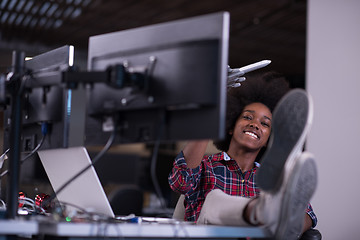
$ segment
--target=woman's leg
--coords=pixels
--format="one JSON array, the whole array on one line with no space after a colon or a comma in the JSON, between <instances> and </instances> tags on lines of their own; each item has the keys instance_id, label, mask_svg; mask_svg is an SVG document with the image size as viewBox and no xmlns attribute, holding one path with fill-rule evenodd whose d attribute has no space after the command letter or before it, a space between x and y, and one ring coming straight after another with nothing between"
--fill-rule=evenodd
<instances>
[{"instance_id":1,"label":"woman's leg","mask_svg":"<svg viewBox=\"0 0 360 240\"><path fill-rule=\"evenodd\" d=\"M237 196L232 196L225 193L219 189L215 189L208 194L203 205L200 215L197 221L198 224L228 225L241 226L249 226L250 224L245 220L243 216L245 212L246 207L251 200L250 198L246 198Z\"/></svg>"}]
</instances>

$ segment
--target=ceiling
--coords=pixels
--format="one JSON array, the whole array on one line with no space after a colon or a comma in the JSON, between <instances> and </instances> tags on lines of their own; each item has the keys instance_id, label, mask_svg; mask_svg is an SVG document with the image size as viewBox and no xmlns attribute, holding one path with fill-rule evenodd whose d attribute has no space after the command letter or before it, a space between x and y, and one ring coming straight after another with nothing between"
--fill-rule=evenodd
<instances>
[{"instance_id":1,"label":"ceiling","mask_svg":"<svg viewBox=\"0 0 360 240\"><path fill-rule=\"evenodd\" d=\"M266 69L282 72L291 78L295 86L303 83L305 72L306 34L306 18L307 4L306 0L196 0L83 0L2 0L0 4L0 51L3 57L9 57L12 50L21 50L31 54L38 54L45 51L68 44L74 45L77 50L86 53L89 36L133 28L221 11L230 11L230 36L229 63L231 67L239 67L268 58L273 62ZM3 59L2 68L6 64Z\"/></svg>"}]
</instances>

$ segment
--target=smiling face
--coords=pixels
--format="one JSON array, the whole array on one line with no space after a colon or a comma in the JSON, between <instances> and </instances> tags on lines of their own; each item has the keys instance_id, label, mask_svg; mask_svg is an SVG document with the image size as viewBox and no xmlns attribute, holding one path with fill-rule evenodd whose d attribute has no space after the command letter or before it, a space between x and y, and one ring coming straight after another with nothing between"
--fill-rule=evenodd
<instances>
[{"instance_id":1,"label":"smiling face","mask_svg":"<svg viewBox=\"0 0 360 240\"><path fill-rule=\"evenodd\" d=\"M237 120L234 129L230 133L232 136L229 149L240 148L244 148L250 151L258 151L267 144L270 135L271 129L271 124L272 114L268 107L261 103L253 103L246 106Z\"/></svg>"}]
</instances>

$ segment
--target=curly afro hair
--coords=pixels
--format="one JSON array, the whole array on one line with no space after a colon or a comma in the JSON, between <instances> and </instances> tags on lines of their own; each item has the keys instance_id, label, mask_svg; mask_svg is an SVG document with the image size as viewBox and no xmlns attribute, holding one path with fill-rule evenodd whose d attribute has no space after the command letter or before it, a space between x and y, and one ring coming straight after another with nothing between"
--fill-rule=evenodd
<instances>
[{"instance_id":1,"label":"curly afro hair","mask_svg":"<svg viewBox=\"0 0 360 240\"><path fill-rule=\"evenodd\" d=\"M277 103L290 89L288 81L286 80L284 76L276 72L265 72L267 73L249 74L246 77L246 81L242 82L241 86L237 88L232 88L228 91L227 100L226 123L226 136L224 140L214 142L214 145L221 151L228 151L232 135L228 134L233 129L238 118L246 106L252 103L258 102L263 104L269 108L272 113ZM259 152L263 154L263 151Z\"/></svg>"}]
</instances>

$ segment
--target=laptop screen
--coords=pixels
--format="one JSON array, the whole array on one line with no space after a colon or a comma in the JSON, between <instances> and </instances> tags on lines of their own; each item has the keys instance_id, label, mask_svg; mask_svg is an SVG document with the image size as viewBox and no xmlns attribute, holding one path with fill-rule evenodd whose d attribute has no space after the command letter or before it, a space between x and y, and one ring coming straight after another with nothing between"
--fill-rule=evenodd
<instances>
[{"instance_id":1,"label":"laptop screen","mask_svg":"<svg viewBox=\"0 0 360 240\"><path fill-rule=\"evenodd\" d=\"M90 212L102 214L109 217L114 217L114 214L94 167L92 166L58 193L58 191L68 180L72 178L86 167L91 164L91 160L86 149L83 147L73 147L75 148L57 149L38 151L39 156L53 188L57 196L58 201L62 203L68 203L72 205L77 206ZM75 208L72 206L67 206L68 211Z\"/></svg>"}]
</instances>

